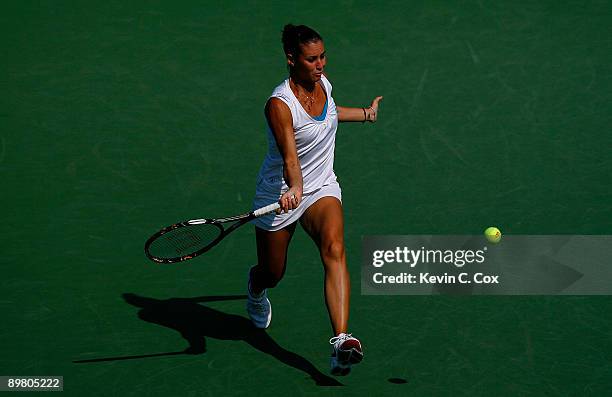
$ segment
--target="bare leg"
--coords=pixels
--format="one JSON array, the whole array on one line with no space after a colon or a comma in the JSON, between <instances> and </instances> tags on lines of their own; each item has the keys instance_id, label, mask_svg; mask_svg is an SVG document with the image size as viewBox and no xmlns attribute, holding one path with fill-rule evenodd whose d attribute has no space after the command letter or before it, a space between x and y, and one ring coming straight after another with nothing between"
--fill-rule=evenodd
<instances>
[{"instance_id":1,"label":"bare leg","mask_svg":"<svg viewBox=\"0 0 612 397\"><path fill-rule=\"evenodd\" d=\"M256 233L258 264L252 269L251 278L251 292L255 294L261 293L263 289L275 287L282 278L285 272L287 257L287 249L296 227L296 223L278 231L270 232L256 227Z\"/></svg>"},{"instance_id":2,"label":"bare leg","mask_svg":"<svg viewBox=\"0 0 612 397\"><path fill-rule=\"evenodd\" d=\"M347 331L350 297L350 280L347 268L343 235L343 213L340 201L334 197L323 197L307 209L301 219L301 224L313 240L319 249L325 272L325 299L334 335Z\"/></svg>"}]
</instances>

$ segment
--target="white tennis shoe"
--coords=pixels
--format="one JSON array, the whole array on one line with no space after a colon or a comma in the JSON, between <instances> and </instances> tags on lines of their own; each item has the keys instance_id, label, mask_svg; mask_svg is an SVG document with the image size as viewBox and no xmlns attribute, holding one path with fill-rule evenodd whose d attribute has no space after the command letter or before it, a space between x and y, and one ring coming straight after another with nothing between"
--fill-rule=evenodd
<instances>
[{"instance_id":1,"label":"white tennis shoe","mask_svg":"<svg viewBox=\"0 0 612 397\"><path fill-rule=\"evenodd\" d=\"M333 349L330 364L331 362L331 371L332 375L338 375L343 376L349 373L352 365L361 362L363 358L363 353L360 341L352 336L351 334L341 333L339 335L330 339L329 342L333 345Z\"/></svg>"},{"instance_id":2,"label":"white tennis shoe","mask_svg":"<svg viewBox=\"0 0 612 397\"><path fill-rule=\"evenodd\" d=\"M271 322L272 313L270 301L267 297L267 292L265 288L259 295L253 294L251 290L251 271L249 271L249 279L247 289L248 293L246 309L247 307L247 312L251 320L255 327L262 329L268 328Z\"/></svg>"}]
</instances>

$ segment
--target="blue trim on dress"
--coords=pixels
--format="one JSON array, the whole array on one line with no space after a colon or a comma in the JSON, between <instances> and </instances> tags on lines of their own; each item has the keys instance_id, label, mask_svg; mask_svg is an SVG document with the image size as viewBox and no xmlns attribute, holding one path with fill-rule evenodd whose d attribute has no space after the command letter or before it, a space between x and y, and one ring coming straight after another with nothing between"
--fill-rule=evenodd
<instances>
[{"instance_id":1,"label":"blue trim on dress","mask_svg":"<svg viewBox=\"0 0 612 397\"><path fill-rule=\"evenodd\" d=\"M321 115L317 116L311 116L317 121L321 121L325 120L326 116L327 109L328 105L328 100L326 96L326 100L323 111L322 111Z\"/></svg>"}]
</instances>

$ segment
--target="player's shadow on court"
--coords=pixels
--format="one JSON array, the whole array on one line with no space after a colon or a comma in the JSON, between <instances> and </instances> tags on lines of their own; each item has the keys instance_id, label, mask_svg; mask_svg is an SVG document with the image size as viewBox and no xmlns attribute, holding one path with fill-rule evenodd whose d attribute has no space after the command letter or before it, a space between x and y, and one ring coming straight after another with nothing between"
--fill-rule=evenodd
<instances>
[{"instance_id":1,"label":"player's shadow on court","mask_svg":"<svg viewBox=\"0 0 612 397\"><path fill-rule=\"evenodd\" d=\"M126 302L140 309L138 316L143 320L176 330L188 341L189 345L183 352L158 353L149 355L73 361L77 363L117 360L183 354L202 354L206 352L206 337L224 340L242 340L261 352L271 355L283 363L306 373L320 386L343 386L337 380L322 373L311 363L303 357L287 350L277 344L264 330L258 329L252 325L251 321L244 317L225 313L197 303L201 302L240 299L246 299L246 295L234 296L215 296L191 298L174 298L162 300L127 293L122 295Z\"/></svg>"}]
</instances>

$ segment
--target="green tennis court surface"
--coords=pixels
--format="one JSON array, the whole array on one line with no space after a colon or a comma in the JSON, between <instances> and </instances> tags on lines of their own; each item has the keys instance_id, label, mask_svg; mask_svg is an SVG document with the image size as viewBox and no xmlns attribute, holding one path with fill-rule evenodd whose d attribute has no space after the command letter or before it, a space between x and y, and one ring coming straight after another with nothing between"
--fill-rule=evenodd
<instances>
[{"instance_id":1,"label":"green tennis court surface","mask_svg":"<svg viewBox=\"0 0 612 397\"><path fill-rule=\"evenodd\" d=\"M22 2L5 4L2 17L0 169L3 230L0 309L2 313L0 375L63 375L64 394L78 396L323 395L524 396L602 396L611 389L612 301L607 297L458 297L360 296L359 283L361 236L379 234L477 234L492 224L508 234L612 234L611 146L612 8L608 2L396 2L377 5L371 2L299 3L106 2L96 6L82 2ZM254 229L243 227L207 255L180 265L160 266L146 260L142 248L146 237L163 225L187 218L233 215L250 209L256 174L267 147L262 112L267 95L286 75L280 39L281 27L288 22L311 24L326 40L328 71L337 104L363 107L376 95L385 95L377 125L342 124L338 131L335 168L343 189L347 251L353 284L350 330L364 342L365 359L348 378L327 377L330 329L322 292L323 275L316 248L301 229L292 242L286 278L270 294L274 314L271 328L264 335L248 329L244 298L247 269L255 262ZM335 380L344 387L324 387Z\"/></svg>"}]
</instances>

